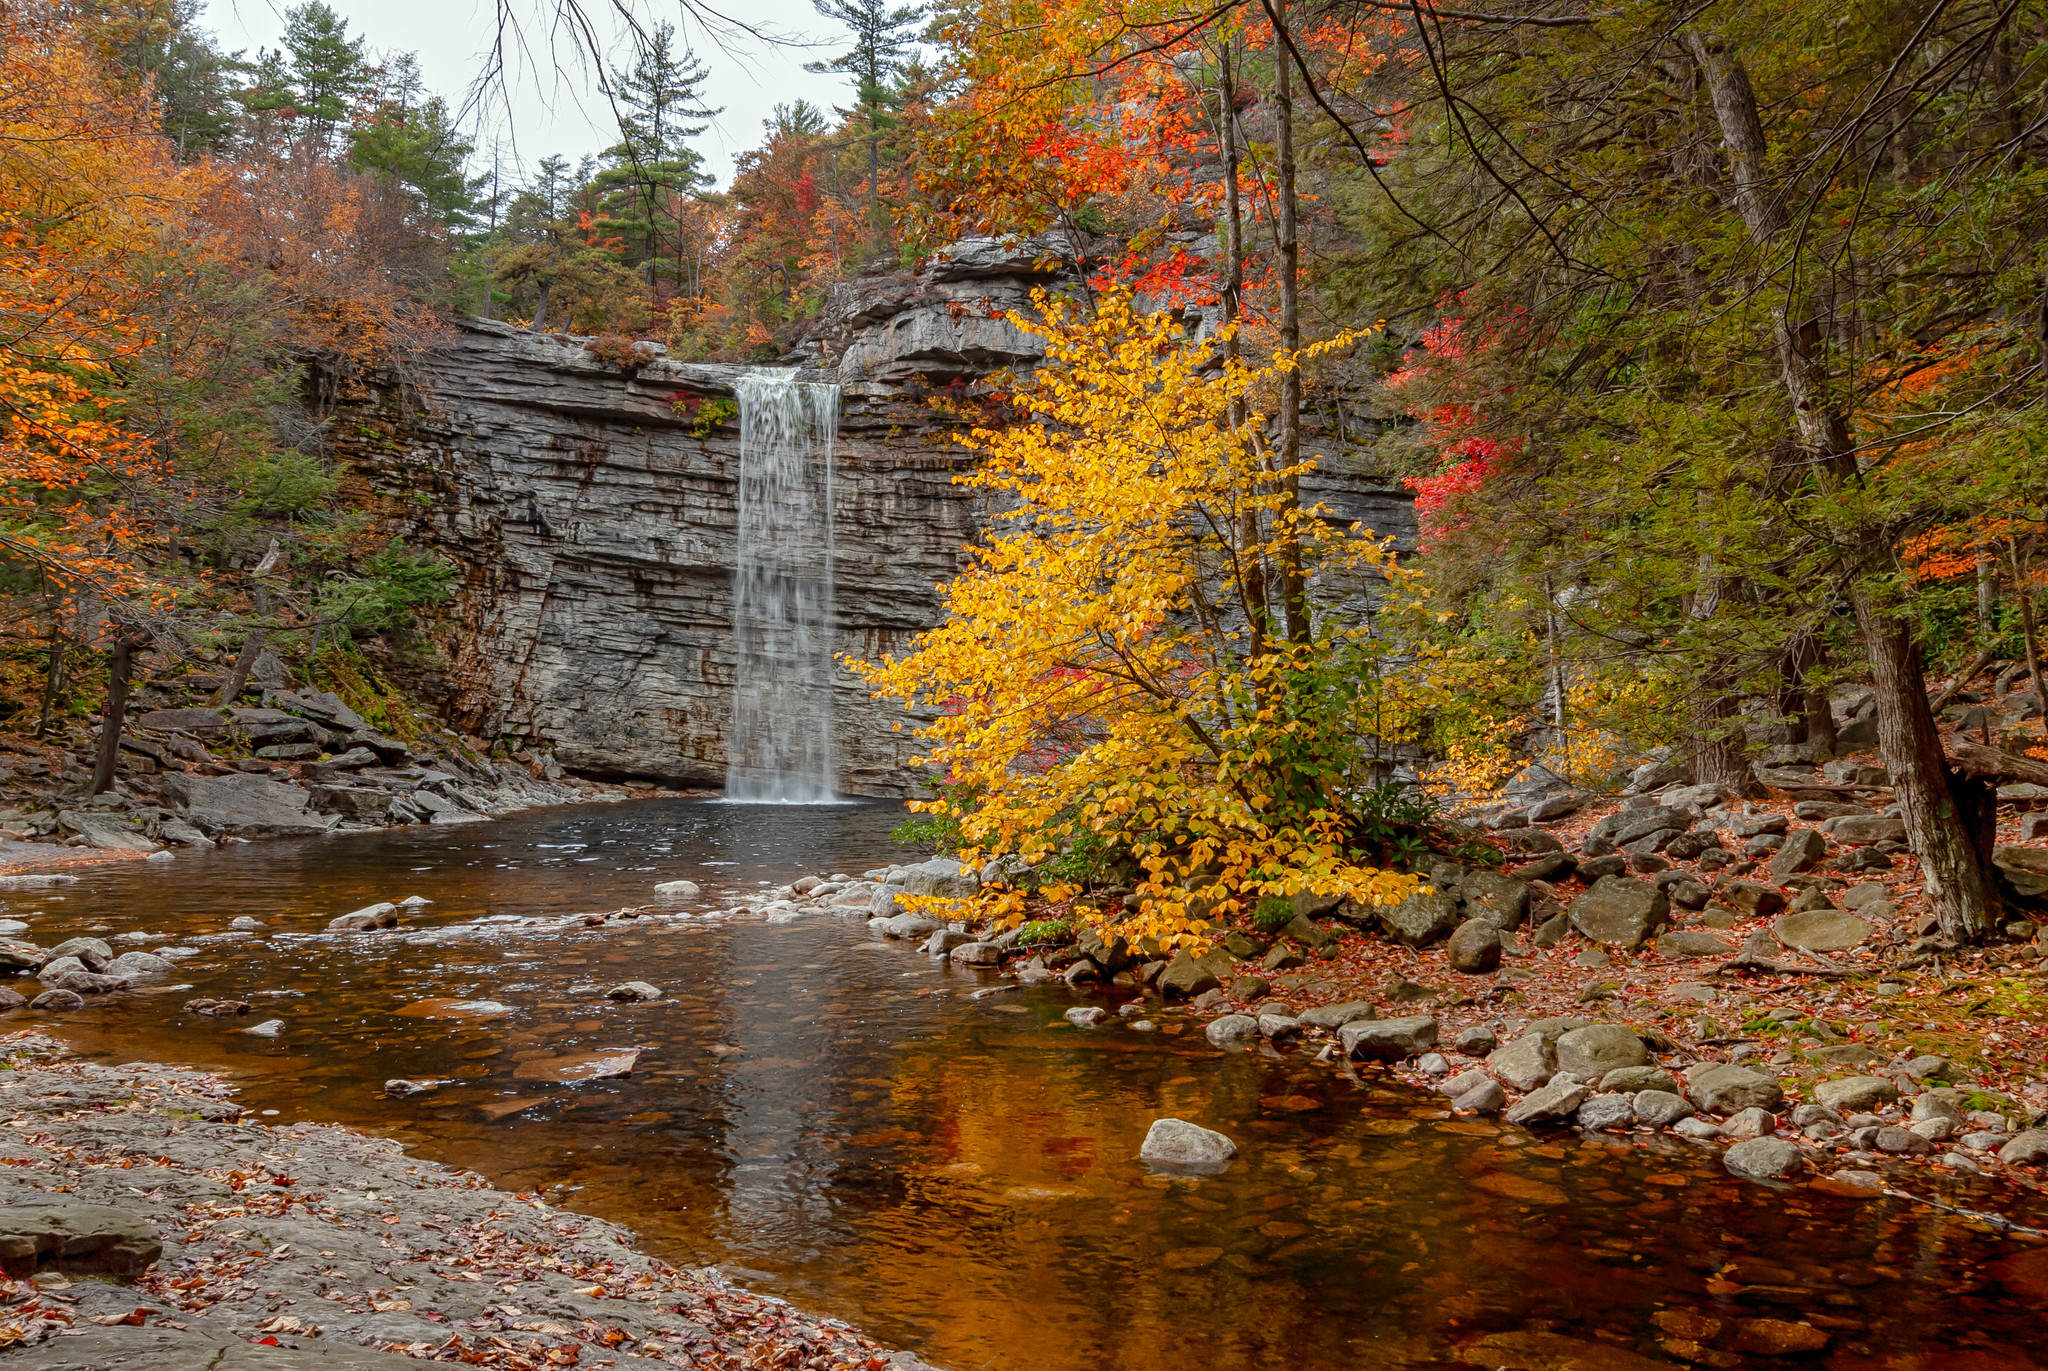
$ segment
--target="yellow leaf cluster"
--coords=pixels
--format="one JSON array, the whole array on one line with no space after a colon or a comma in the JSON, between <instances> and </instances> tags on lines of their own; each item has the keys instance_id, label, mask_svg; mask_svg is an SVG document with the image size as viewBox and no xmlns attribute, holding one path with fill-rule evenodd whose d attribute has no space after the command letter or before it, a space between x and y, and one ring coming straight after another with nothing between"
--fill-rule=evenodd
<instances>
[{"instance_id":1,"label":"yellow leaf cluster","mask_svg":"<svg viewBox=\"0 0 2048 1371\"><path fill-rule=\"evenodd\" d=\"M1415 573L1397 565L1386 543L1296 507L1264 443L1256 402L1286 369L1355 340L1351 336L1255 365L1186 338L1177 322L1112 293L1087 311L1041 297L1041 317L1011 320L1045 339L1046 361L1015 399L1029 420L965 438L985 459L964 481L989 490L997 515L967 568L944 589L948 617L903 656L853 664L877 693L929 711L923 762L942 771L943 797L919 806L957 821L968 861L1003 855L1034 864L1093 834L1136 869L1135 899L1094 916L1126 936L1169 946L1202 942L1219 918L1309 889L1375 905L1407 898L1417 881L1372 862L1357 799L1386 773L1386 746L1415 737L1456 686L1456 662L1444 653L1400 668L1360 585L1382 602L1415 600ZM1256 588L1286 539L1303 547L1323 599L1310 639L1286 642L1267 630ZM976 912L1013 922L1023 915L1014 891L986 890Z\"/></svg>"}]
</instances>

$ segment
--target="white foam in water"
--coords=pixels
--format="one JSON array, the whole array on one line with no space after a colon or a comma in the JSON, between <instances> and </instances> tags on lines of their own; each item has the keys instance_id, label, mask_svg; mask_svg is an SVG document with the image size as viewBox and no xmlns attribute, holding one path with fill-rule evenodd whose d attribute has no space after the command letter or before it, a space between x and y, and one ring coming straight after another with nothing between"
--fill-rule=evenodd
<instances>
[{"instance_id":1,"label":"white foam in water","mask_svg":"<svg viewBox=\"0 0 2048 1371\"><path fill-rule=\"evenodd\" d=\"M737 382L741 443L734 601L735 681L732 725L727 741L726 799L754 803L817 804L836 800L832 751L833 447L838 415L839 386L799 381L796 368L748 370Z\"/></svg>"}]
</instances>

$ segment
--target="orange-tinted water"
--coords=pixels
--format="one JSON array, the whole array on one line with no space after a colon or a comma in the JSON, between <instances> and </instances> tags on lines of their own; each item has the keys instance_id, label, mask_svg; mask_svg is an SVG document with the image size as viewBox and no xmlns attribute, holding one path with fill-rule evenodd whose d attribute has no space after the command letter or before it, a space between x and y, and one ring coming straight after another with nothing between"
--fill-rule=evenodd
<instances>
[{"instance_id":1,"label":"orange-tinted water","mask_svg":"<svg viewBox=\"0 0 2048 1371\"><path fill-rule=\"evenodd\" d=\"M372 1128L515 1189L563 1187L564 1203L628 1223L672 1261L722 1264L753 1282L954 1368L1286 1368L1290 1371L1461 1365L1619 1371L1665 1363L1966 1371L2039 1366L2034 1324L2048 1289L2048 1245L2023 1246L1918 1206L1752 1186L1725 1176L1714 1153L1668 1139L1585 1140L1447 1118L1435 1099L1299 1055L1221 1054L1177 1011L1084 1032L1062 1022L1070 992L1043 986L970 998L997 981L870 938L858 920L648 922L544 933L477 920L602 910L645 901L654 882L684 877L733 888L905 859L886 836L901 811L874 804L801 809L651 801L534 814L494 823L252 846L90 871L78 885L7 897L44 945L78 932L147 930L202 950L179 969L192 991L119 995L60 1021L61 1035L106 1057L186 1062L232 1072L251 1107ZM1135 1157L1146 1127L1167 1114L1228 1132L1244 1151L1228 1175L1200 1180L1154 1176ZM545 1058L634 1046L643 1052L632 1078L562 1086L520 1078ZM333 914L411 893L434 899L409 932L330 937L318 931ZM1914 1173L1926 1193L2044 1223L2043 1209L1987 1182L1936 1184ZM253 1000L251 1019L196 1019L179 1007L197 994ZM601 992L627 978L661 985L664 1001L619 1005ZM496 1018L437 1017L435 1001L484 999L509 1007ZM403 1101L382 1096L387 1078L445 1079L438 1093ZM274 1042L238 1030L269 1016L289 1025ZM250 937L217 938L237 914L265 921ZM1762 1349L1825 1340L1819 1351L1776 1355Z\"/></svg>"}]
</instances>

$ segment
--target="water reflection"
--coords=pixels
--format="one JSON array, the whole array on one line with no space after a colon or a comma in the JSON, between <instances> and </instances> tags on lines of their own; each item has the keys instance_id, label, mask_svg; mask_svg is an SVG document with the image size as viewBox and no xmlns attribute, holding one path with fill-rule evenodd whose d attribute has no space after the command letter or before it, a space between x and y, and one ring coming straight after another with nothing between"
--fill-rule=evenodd
<instances>
[{"instance_id":1,"label":"water reflection","mask_svg":"<svg viewBox=\"0 0 2048 1371\"><path fill-rule=\"evenodd\" d=\"M23 892L1 914L29 918L44 943L102 924L108 937L143 929L201 949L181 970L195 990L119 997L65 1021L75 1042L110 1055L189 1061L237 1072L251 1105L371 1127L517 1188L571 1187L569 1203L631 1223L672 1260L726 1263L768 1286L954 1367L1335 1368L1467 1365L1619 1371L1660 1364L1952 1370L2039 1365L2030 1328L2048 1285L2048 1251L1994 1238L1924 1208L1734 1183L1708 1154L1670 1140L1545 1138L1444 1116L1436 1101L1298 1055L1216 1054L1187 1019L1155 1014L1159 1033L1065 1026L1066 992L1044 987L970 999L984 981L866 937L858 922L643 922L533 936L501 921L636 904L657 881L686 877L730 890L808 870L857 870L889 857L890 806L796 809L652 802L529 816L502 823L256 846L97 873L59 892ZM1225 1177L1155 1178L1134 1160L1146 1126L1168 1113L1230 1132L1245 1154ZM409 893L433 899L414 932L330 937L318 931L333 914ZM245 998L291 1026L275 1043L178 1012L194 994ZM574 1053L640 1048L631 1079L554 1085L547 1065ZM627 978L655 982L670 998L646 1005L610 1002L602 991ZM388 1077L443 1080L438 1094L394 1102L380 1092ZM1983 1205L2002 1191L1960 1181L1940 1194ZM236 936L227 920L246 913L265 926Z\"/></svg>"}]
</instances>

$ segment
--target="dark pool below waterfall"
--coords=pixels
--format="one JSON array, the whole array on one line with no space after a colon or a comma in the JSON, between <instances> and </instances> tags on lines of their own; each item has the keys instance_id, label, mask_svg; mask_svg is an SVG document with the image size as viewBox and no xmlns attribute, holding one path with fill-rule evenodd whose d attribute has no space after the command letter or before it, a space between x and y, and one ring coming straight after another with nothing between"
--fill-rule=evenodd
<instances>
[{"instance_id":1,"label":"dark pool below waterfall","mask_svg":"<svg viewBox=\"0 0 2048 1371\"><path fill-rule=\"evenodd\" d=\"M1065 1026L1071 994L1057 985L970 999L988 980L870 937L858 920L636 922L538 935L495 923L428 944L401 933L325 936L325 919L380 899L426 896L418 928L641 904L654 882L689 877L712 891L905 859L887 835L901 812L884 805L784 808L658 800L534 813L496 823L261 844L94 870L58 891L9 892L4 914L28 919L44 944L97 926L201 947L179 970L194 990L120 995L58 1021L59 1033L94 1054L198 1064L232 1073L251 1107L371 1128L514 1189L562 1188L563 1203L627 1223L671 1261L710 1264L954 1368L1289 1368L1471 1366L1613 1371L1667 1363L1963 1371L2038 1367L2048 1245L1998 1237L1921 1205L1748 1185L1725 1176L1715 1154L1670 1140L1545 1137L1447 1116L1436 1099L1300 1055L1221 1054L1178 1012L1154 1014L1155 1031ZM1135 1159L1146 1127L1161 1114L1191 1119L1236 1137L1244 1155L1226 1176L1157 1177ZM519 1079L535 1058L638 1046L633 1076L566 1087ZM2048 1207L1991 1184L1919 1178L1925 1193L2048 1226ZM195 994L253 1000L252 1019L193 1019L180 1006ZM630 978L664 987L660 1003L614 1004L602 990ZM382 1096L387 1078L446 1079L439 1093L402 1101ZM424 1001L499 1000L511 1012L473 1021ZM242 914L264 921L254 935L202 941ZM289 1025L275 1041L237 1031L270 1016Z\"/></svg>"}]
</instances>

